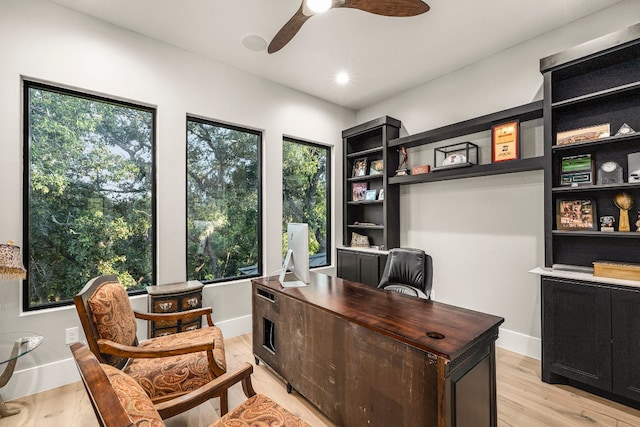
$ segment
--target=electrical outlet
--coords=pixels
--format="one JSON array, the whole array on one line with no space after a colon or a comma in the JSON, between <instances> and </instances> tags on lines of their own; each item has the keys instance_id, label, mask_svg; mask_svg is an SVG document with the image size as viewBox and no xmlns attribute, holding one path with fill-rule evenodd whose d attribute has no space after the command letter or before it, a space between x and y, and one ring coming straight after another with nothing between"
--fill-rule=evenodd
<instances>
[{"instance_id":1,"label":"electrical outlet","mask_svg":"<svg viewBox=\"0 0 640 427\"><path fill-rule=\"evenodd\" d=\"M65 344L72 344L79 341L79 331L78 327L74 327L70 328L65 329Z\"/></svg>"}]
</instances>

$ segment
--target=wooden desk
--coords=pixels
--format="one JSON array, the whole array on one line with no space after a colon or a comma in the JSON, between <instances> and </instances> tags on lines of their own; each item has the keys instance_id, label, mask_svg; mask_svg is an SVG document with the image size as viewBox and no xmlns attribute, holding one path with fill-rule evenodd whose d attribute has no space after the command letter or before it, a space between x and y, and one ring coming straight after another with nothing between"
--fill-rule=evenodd
<instances>
[{"instance_id":1,"label":"wooden desk","mask_svg":"<svg viewBox=\"0 0 640 427\"><path fill-rule=\"evenodd\" d=\"M257 361L262 360L283 377L290 389L294 388L340 426L471 427L496 426L495 341L503 318L380 290L358 283L311 272L311 284L303 288L282 289L276 277L252 280L253 323L253 350Z\"/></svg>"}]
</instances>

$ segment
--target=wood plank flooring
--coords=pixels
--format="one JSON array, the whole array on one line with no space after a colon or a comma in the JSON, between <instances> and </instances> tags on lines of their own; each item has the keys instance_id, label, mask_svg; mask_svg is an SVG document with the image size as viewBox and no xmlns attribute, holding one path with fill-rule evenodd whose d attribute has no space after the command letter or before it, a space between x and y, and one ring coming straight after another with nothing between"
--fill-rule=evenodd
<instances>
[{"instance_id":1,"label":"wood plank flooring","mask_svg":"<svg viewBox=\"0 0 640 427\"><path fill-rule=\"evenodd\" d=\"M498 426L503 427L605 427L640 427L640 411L601 398L568 386L549 385L540 381L540 361L502 349L497 349ZM0 427L72 426L97 427L97 422L83 387L79 382L23 398L8 403L8 407L19 407L22 413L8 418L0 418ZM266 394L315 427L333 427L334 425L297 393L287 394L285 384L262 363L254 369L253 384L257 392ZM167 420L167 427L209 426L217 417L216 401L201 406L196 409ZM228 367L232 369L242 362L254 363L251 348L251 334L225 340ZM234 386L230 392L230 407L234 407L245 398L240 387Z\"/></svg>"}]
</instances>

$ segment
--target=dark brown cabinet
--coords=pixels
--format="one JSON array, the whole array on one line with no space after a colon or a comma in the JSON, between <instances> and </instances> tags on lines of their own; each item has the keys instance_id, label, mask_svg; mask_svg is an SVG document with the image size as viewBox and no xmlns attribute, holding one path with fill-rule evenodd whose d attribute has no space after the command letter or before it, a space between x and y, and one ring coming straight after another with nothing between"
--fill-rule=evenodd
<instances>
[{"instance_id":1,"label":"dark brown cabinet","mask_svg":"<svg viewBox=\"0 0 640 427\"><path fill-rule=\"evenodd\" d=\"M202 292L203 284L198 281L188 281L179 283L154 286L150 286L146 288L148 295L148 311L154 313L174 313L203 307L202 306ZM200 318L188 322L176 321L148 321L148 336L149 338L197 329L201 328L202 319Z\"/></svg>"},{"instance_id":2,"label":"dark brown cabinet","mask_svg":"<svg viewBox=\"0 0 640 427\"><path fill-rule=\"evenodd\" d=\"M628 282L603 279L593 275L593 262L638 263L640 259L640 232L636 232L640 199L640 177L633 177L630 172L640 168L640 142L640 23L623 30L540 60L540 68L544 78L545 187L545 268L542 272L542 380L551 383L566 383L635 407L640 407L640 288ZM623 193L633 200L632 206L618 206L616 200ZM602 226L604 216L613 220L613 229ZM594 126L609 126L609 132L595 132ZM623 223L631 225L624 230Z\"/></svg>"},{"instance_id":3,"label":"dark brown cabinet","mask_svg":"<svg viewBox=\"0 0 640 427\"><path fill-rule=\"evenodd\" d=\"M622 288L617 286L545 277L542 279L543 319L543 348L542 379L549 383L567 383L577 386L585 385L591 387L586 389L635 407L640 407L640 341L637 334L640 329L640 290Z\"/></svg>"},{"instance_id":4,"label":"dark brown cabinet","mask_svg":"<svg viewBox=\"0 0 640 427\"><path fill-rule=\"evenodd\" d=\"M543 318L543 336L542 375L545 382L565 382L558 375L607 390L611 389L612 356L611 337L611 313L610 290L600 285L557 279L544 278L542 282Z\"/></svg>"},{"instance_id":5,"label":"dark brown cabinet","mask_svg":"<svg viewBox=\"0 0 640 427\"><path fill-rule=\"evenodd\" d=\"M387 253L377 252L368 252L342 248L338 248L337 253L337 276L341 278L366 284L375 287L379 284L385 265L387 257Z\"/></svg>"}]
</instances>

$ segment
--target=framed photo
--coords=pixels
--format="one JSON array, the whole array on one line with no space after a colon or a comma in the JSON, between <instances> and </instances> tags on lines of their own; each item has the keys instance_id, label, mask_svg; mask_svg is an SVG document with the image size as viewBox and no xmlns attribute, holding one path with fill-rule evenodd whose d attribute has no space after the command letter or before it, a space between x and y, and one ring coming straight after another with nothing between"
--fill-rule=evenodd
<instances>
[{"instance_id":1,"label":"framed photo","mask_svg":"<svg viewBox=\"0 0 640 427\"><path fill-rule=\"evenodd\" d=\"M598 225L596 219L596 210L595 201L588 199L582 199L578 200L558 200L556 207L556 230L574 231L597 230Z\"/></svg>"},{"instance_id":2,"label":"framed photo","mask_svg":"<svg viewBox=\"0 0 640 427\"><path fill-rule=\"evenodd\" d=\"M359 158L354 161L352 175L353 177L366 176L367 172L367 158L365 157L363 158Z\"/></svg>"},{"instance_id":3,"label":"framed photo","mask_svg":"<svg viewBox=\"0 0 640 427\"><path fill-rule=\"evenodd\" d=\"M556 145L564 145L595 140L608 137L610 136L610 123L598 125L559 132L557 132L556 141Z\"/></svg>"},{"instance_id":4,"label":"framed photo","mask_svg":"<svg viewBox=\"0 0 640 427\"><path fill-rule=\"evenodd\" d=\"M587 184L588 185L594 184L593 176L594 174L594 162L591 154L582 154L584 155L569 156L561 158L560 183L561 186L575 186Z\"/></svg>"},{"instance_id":5,"label":"framed photo","mask_svg":"<svg viewBox=\"0 0 640 427\"><path fill-rule=\"evenodd\" d=\"M380 189L379 192L378 196L378 200L384 200L384 189Z\"/></svg>"},{"instance_id":6,"label":"framed photo","mask_svg":"<svg viewBox=\"0 0 640 427\"><path fill-rule=\"evenodd\" d=\"M519 120L514 121L492 126L492 161L493 163L502 161L515 160L519 158Z\"/></svg>"},{"instance_id":7,"label":"framed photo","mask_svg":"<svg viewBox=\"0 0 640 427\"><path fill-rule=\"evenodd\" d=\"M376 189L372 189L370 190L366 190L365 195L365 200L376 200L377 191Z\"/></svg>"},{"instance_id":8,"label":"framed photo","mask_svg":"<svg viewBox=\"0 0 640 427\"><path fill-rule=\"evenodd\" d=\"M352 200L355 201L360 201L365 200L365 196L367 191L367 184L366 182L362 183L360 182L358 183L352 183Z\"/></svg>"},{"instance_id":9,"label":"framed photo","mask_svg":"<svg viewBox=\"0 0 640 427\"><path fill-rule=\"evenodd\" d=\"M372 175L378 175L383 173L384 169L384 165L383 160L372 160L370 166L369 174Z\"/></svg>"}]
</instances>

